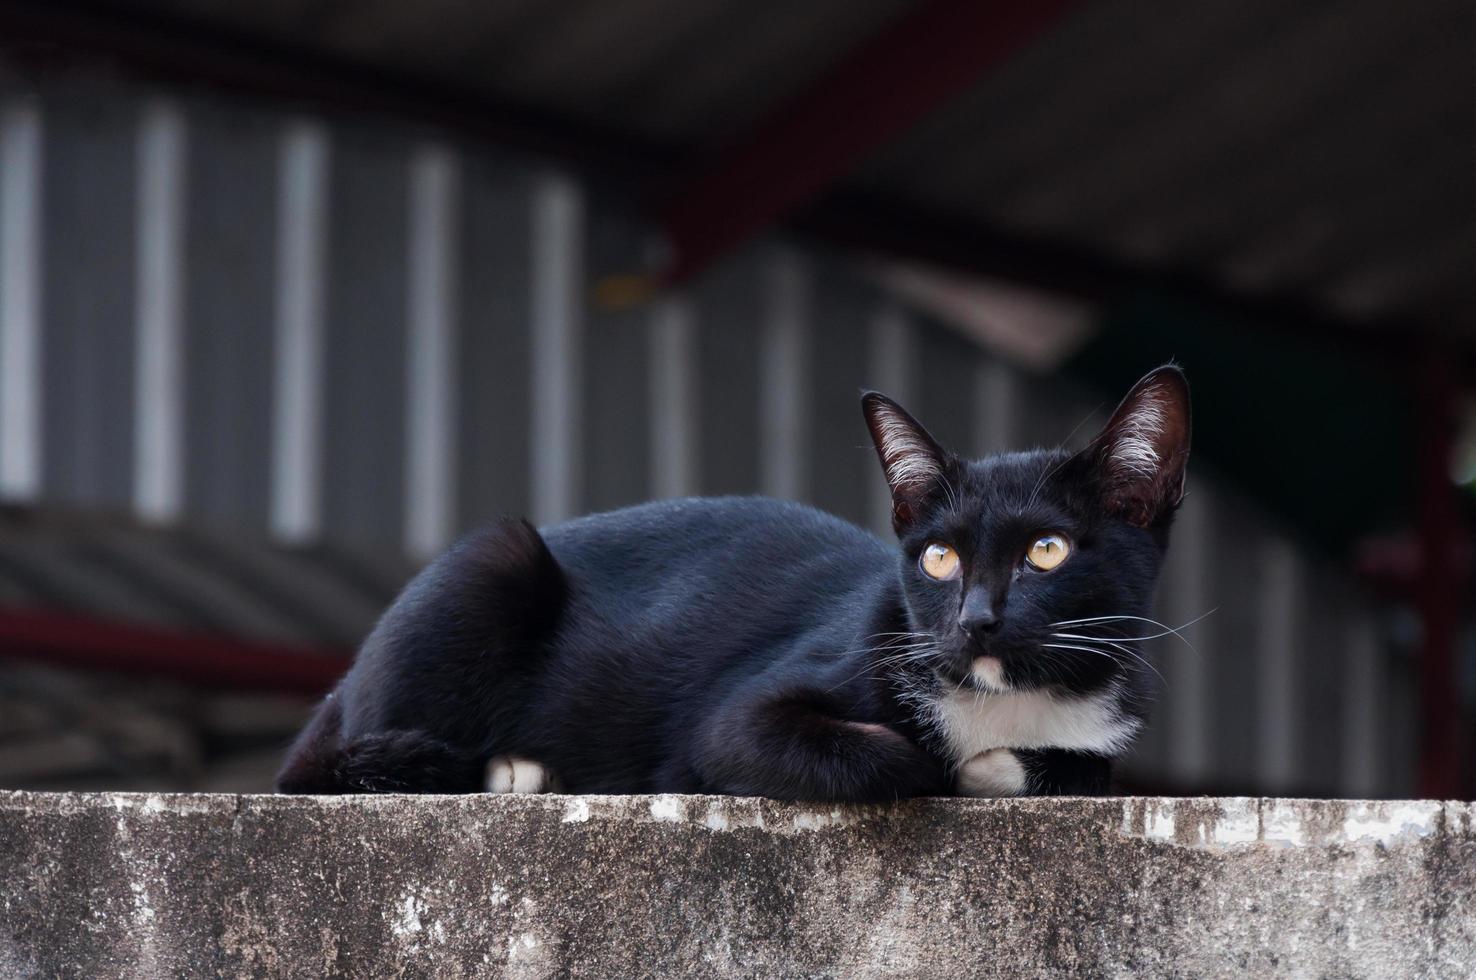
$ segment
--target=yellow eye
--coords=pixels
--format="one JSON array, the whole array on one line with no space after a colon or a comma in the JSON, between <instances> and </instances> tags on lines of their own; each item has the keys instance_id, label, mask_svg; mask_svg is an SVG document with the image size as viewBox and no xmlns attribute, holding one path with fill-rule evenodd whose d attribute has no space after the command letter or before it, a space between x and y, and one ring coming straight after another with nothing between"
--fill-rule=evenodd
<instances>
[{"instance_id":1,"label":"yellow eye","mask_svg":"<svg viewBox=\"0 0 1476 980\"><path fill-rule=\"evenodd\" d=\"M924 549L919 564L926 575L937 580L949 580L958 576L960 569L959 557L953 549L940 543L931 543Z\"/></svg>"},{"instance_id":2,"label":"yellow eye","mask_svg":"<svg viewBox=\"0 0 1476 980\"><path fill-rule=\"evenodd\" d=\"M1064 536L1052 533L1041 536L1032 544L1027 553L1026 560L1034 568L1041 571L1050 571L1062 564L1070 554L1070 546Z\"/></svg>"}]
</instances>

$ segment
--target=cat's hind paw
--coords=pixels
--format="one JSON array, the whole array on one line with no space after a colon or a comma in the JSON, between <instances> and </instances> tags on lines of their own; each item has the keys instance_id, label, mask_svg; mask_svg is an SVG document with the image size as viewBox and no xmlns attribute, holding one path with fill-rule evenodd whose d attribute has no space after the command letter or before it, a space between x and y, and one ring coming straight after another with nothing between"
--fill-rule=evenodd
<instances>
[{"instance_id":1,"label":"cat's hind paw","mask_svg":"<svg viewBox=\"0 0 1476 980\"><path fill-rule=\"evenodd\" d=\"M548 768L536 761L512 755L499 755L491 758L487 764L484 784L486 792L496 794L536 794L556 791L556 780Z\"/></svg>"},{"instance_id":2,"label":"cat's hind paw","mask_svg":"<svg viewBox=\"0 0 1476 980\"><path fill-rule=\"evenodd\" d=\"M1017 755L1010 749L992 749L978 754L967 760L959 769L956 782L958 795L974 797L1007 797L1021 795L1026 789L1027 775L1024 767Z\"/></svg>"}]
</instances>

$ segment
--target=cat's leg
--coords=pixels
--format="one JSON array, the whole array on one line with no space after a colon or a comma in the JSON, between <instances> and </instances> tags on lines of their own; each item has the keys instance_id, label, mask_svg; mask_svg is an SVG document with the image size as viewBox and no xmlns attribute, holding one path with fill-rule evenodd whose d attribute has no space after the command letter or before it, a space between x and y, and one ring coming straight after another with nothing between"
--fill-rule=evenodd
<instances>
[{"instance_id":1,"label":"cat's leg","mask_svg":"<svg viewBox=\"0 0 1476 980\"><path fill-rule=\"evenodd\" d=\"M1046 796L1104 796L1111 790L1111 759L1105 756L1062 749L1015 750L1027 773L1029 795Z\"/></svg>"},{"instance_id":2,"label":"cat's leg","mask_svg":"<svg viewBox=\"0 0 1476 980\"><path fill-rule=\"evenodd\" d=\"M802 689L771 691L746 690L735 695L709 718L699 732L692 764L705 792L787 799L866 802L945 793L947 784L943 763L896 730L881 724L848 720L824 692Z\"/></svg>"},{"instance_id":3,"label":"cat's leg","mask_svg":"<svg viewBox=\"0 0 1476 980\"><path fill-rule=\"evenodd\" d=\"M955 786L958 795L972 797L1005 797L1025 795L1029 784L1029 775L1025 766L1015 751L1001 748L982 752L965 761L958 769Z\"/></svg>"},{"instance_id":4,"label":"cat's leg","mask_svg":"<svg viewBox=\"0 0 1476 980\"><path fill-rule=\"evenodd\" d=\"M960 766L954 786L959 795L978 797L1038 796L1051 795L1105 795L1110 785L1110 759L1102 756L1059 749L1029 750L995 749L975 755Z\"/></svg>"},{"instance_id":5,"label":"cat's leg","mask_svg":"<svg viewBox=\"0 0 1476 980\"><path fill-rule=\"evenodd\" d=\"M289 751L276 785L281 792L324 794L378 792L473 793L485 789L490 747L509 744L524 722L528 702L536 683L538 654L561 613L564 597L563 574L536 530L524 522L503 521L468 536L421 572L395 601L363 645L350 672L326 700Z\"/></svg>"},{"instance_id":6,"label":"cat's leg","mask_svg":"<svg viewBox=\"0 0 1476 980\"><path fill-rule=\"evenodd\" d=\"M499 755L491 758L486 766L485 785L486 792L496 794L534 794L559 791L558 780L548 768L535 760L513 755Z\"/></svg>"}]
</instances>

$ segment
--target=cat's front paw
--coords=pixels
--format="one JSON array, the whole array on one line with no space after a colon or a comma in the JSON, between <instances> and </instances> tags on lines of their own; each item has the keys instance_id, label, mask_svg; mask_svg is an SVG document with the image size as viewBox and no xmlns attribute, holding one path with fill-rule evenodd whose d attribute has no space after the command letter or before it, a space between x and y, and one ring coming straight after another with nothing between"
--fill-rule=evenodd
<instances>
[{"instance_id":1,"label":"cat's front paw","mask_svg":"<svg viewBox=\"0 0 1476 980\"><path fill-rule=\"evenodd\" d=\"M959 768L956 783L958 795L976 797L1004 797L1021 795L1026 788L1027 778L1023 764L1011 749L994 749L977 754L968 760Z\"/></svg>"},{"instance_id":2,"label":"cat's front paw","mask_svg":"<svg viewBox=\"0 0 1476 980\"><path fill-rule=\"evenodd\" d=\"M517 756L502 755L492 757L487 764L485 776L485 792L496 794L534 794L556 791L554 776L547 767L536 761Z\"/></svg>"}]
</instances>

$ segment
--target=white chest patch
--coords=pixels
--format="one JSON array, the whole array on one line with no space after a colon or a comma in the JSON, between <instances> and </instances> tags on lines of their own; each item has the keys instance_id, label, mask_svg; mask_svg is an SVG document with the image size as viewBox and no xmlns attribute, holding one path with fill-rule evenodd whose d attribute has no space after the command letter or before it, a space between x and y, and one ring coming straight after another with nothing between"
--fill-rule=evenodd
<instances>
[{"instance_id":1,"label":"white chest patch","mask_svg":"<svg viewBox=\"0 0 1476 980\"><path fill-rule=\"evenodd\" d=\"M936 717L956 762L965 761L980 753L999 748L1024 749L1060 748L1114 755L1125 748L1137 732L1141 722L1118 711L1112 691L1085 698L1064 697L1041 691L989 693L970 691L956 691L934 702Z\"/></svg>"}]
</instances>

